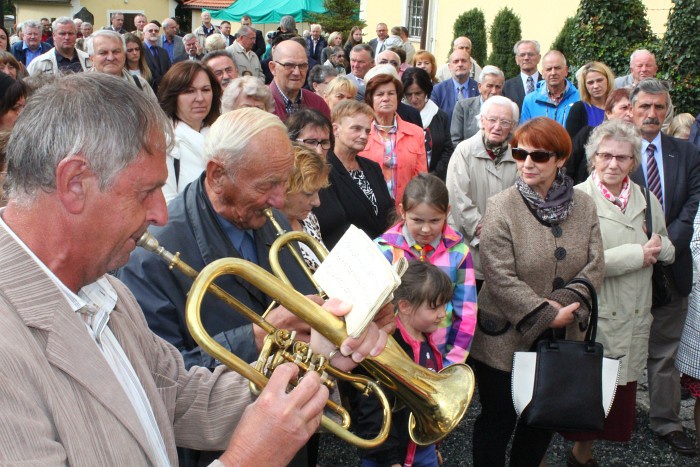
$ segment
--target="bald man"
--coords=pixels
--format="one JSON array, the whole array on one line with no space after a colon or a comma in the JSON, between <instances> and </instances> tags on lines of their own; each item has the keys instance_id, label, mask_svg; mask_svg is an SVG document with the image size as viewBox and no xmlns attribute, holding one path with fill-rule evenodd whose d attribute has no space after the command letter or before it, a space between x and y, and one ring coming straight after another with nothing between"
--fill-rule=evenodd
<instances>
[{"instance_id":1,"label":"bald man","mask_svg":"<svg viewBox=\"0 0 700 467\"><path fill-rule=\"evenodd\" d=\"M540 82L535 91L527 95L524 99L520 121L521 124L532 118L543 116L553 119L564 126L572 105L581 99L578 90L566 77L568 73L568 68L565 56L560 51L552 50L543 57L543 71L544 83Z\"/></svg>"}]
</instances>

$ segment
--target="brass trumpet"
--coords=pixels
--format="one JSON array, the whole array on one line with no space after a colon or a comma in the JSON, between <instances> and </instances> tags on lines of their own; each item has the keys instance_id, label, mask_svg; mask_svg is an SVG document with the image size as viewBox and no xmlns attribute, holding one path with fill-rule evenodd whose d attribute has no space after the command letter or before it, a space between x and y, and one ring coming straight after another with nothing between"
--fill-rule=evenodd
<instances>
[{"instance_id":1,"label":"brass trumpet","mask_svg":"<svg viewBox=\"0 0 700 467\"><path fill-rule=\"evenodd\" d=\"M438 373L433 372L415 364L390 336L385 350L377 357L365 359L361 364L381 385L394 393L399 401L410 409L409 424L409 435L417 445L429 445L442 439L457 426L465 414L472 397L475 386L474 376L470 367L464 364L451 365ZM282 248L286 247L323 298L329 298L314 279L310 270L291 242L298 241L305 243L322 262L329 253L322 244L307 233L296 231L285 232L275 218L271 209L266 209L265 214L279 235L270 248L269 258L272 271L278 278L291 287L291 282L287 277L279 262L279 253ZM338 346L347 335L343 329L339 336L324 332L329 326L318 327L310 325ZM328 316L334 321L339 321L336 317ZM303 318L309 325L311 322Z\"/></svg>"}]
</instances>

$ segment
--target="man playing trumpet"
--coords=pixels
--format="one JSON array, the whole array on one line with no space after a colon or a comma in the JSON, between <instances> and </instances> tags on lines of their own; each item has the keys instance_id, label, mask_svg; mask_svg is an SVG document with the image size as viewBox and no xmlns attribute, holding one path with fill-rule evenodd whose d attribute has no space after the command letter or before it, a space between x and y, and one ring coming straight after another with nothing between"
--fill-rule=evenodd
<instances>
[{"instance_id":1,"label":"man playing trumpet","mask_svg":"<svg viewBox=\"0 0 700 467\"><path fill-rule=\"evenodd\" d=\"M19 118L8 146L8 206L0 212L0 321L3 331L0 341L0 464L83 465L177 465L176 446L225 451L217 465L285 465L316 429L328 394L313 372L288 394L286 388L298 371L290 364L279 366L258 399L254 403L245 379L221 366L211 370L195 366L187 370L179 351L150 332L133 296L123 284L106 273L125 264L138 239L150 224L165 225L168 216L161 189L167 177L165 158L167 143L173 137L170 125L160 108L124 81L104 74L77 74L60 78L37 91ZM372 324L361 340L345 339L341 349L356 360L380 352L386 340L385 334ZM329 352L334 346L312 333L312 344L319 352ZM336 354L332 363L348 368L353 360ZM349 307L330 302L328 310L341 316ZM85 109L66 119L63 113L72 108Z\"/></svg>"}]
</instances>

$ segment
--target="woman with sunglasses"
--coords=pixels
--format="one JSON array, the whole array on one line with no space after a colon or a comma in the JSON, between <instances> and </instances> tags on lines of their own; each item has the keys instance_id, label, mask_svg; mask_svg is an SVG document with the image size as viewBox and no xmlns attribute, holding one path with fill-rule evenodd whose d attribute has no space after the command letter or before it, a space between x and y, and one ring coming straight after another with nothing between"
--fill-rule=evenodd
<instances>
[{"instance_id":1,"label":"woman with sunglasses","mask_svg":"<svg viewBox=\"0 0 700 467\"><path fill-rule=\"evenodd\" d=\"M597 209L605 253L605 280L599 294L600 315L596 340L603 344L605 356L620 359L620 374L613 404L602 431L592 432L564 433L565 439L576 442L567 457L567 465L572 467L595 465L592 452L594 440L599 439L620 442L630 442L636 415L636 388L645 366L651 323L652 290L651 283L653 264L658 261L666 263L673 261L675 248L669 240L661 205L652 193L648 200L643 189L628 177L641 164L641 136L635 127L618 119L604 122L593 131L586 147L590 175L587 181L575 187L593 197ZM647 209L651 211L651 226L646 224Z\"/></svg>"},{"instance_id":2,"label":"woman with sunglasses","mask_svg":"<svg viewBox=\"0 0 700 467\"><path fill-rule=\"evenodd\" d=\"M549 118L540 117L528 120L514 132L511 152L519 167L515 185L493 196L488 200L480 237L480 255L485 282L478 296L477 326L470 354L471 365L475 372L482 408L475 422L473 438L473 458L475 466L505 466L507 444L515 431L510 457L512 466L538 466L547 449L553 432L528 426L518 420L511 400L511 374L514 351L529 351L539 339L555 337L581 340L588 324L590 297L586 288L580 284L567 285L573 278L587 278L598 290L602 283L604 271L603 250L598 218L593 200L580 190L574 190L572 180L565 175L562 169L571 152L572 143L564 127Z\"/></svg>"}]
</instances>

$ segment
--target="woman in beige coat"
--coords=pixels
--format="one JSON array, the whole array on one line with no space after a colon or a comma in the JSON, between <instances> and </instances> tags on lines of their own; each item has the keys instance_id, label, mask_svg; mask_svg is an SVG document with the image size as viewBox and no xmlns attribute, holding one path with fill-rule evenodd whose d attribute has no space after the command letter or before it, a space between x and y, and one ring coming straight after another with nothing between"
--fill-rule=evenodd
<instances>
[{"instance_id":1,"label":"woman in beige coat","mask_svg":"<svg viewBox=\"0 0 700 467\"><path fill-rule=\"evenodd\" d=\"M606 357L620 358L620 374L614 402L602 432L564 434L566 438L577 441L567 459L567 466L598 465L593 463L592 448L595 439L626 442L630 440L635 420L636 387L646 362L649 334L652 321L651 310L652 296L651 287L652 265L658 261L665 263L673 263L675 250L668 237L662 207L652 192L649 197L651 206L647 206L644 189L632 182L629 176L638 166L641 160L641 136L633 126L620 120L608 120L594 130L586 146L586 153L591 173L587 180L576 187L594 198L599 218L605 253L605 280L599 295L599 315L597 341L603 344ZM651 236L646 223L646 209L651 209Z\"/></svg>"},{"instance_id":2,"label":"woman in beige coat","mask_svg":"<svg viewBox=\"0 0 700 467\"><path fill-rule=\"evenodd\" d=\"M595 206L590 196L573 189L573 181L561 170L571 152L571 141L565 129L553 120L542 117L527 121L513 135L511 152L518 165L518 176L514 186L494 195L488 200L482 226L480 249L485 282L478 298L477 326L469 360L475 372L482 409L474 425L473 446L474 466L504 467L507 445L514 431L510 460L510 466L538 466L547 449L553 432L518 423L511 396L511 377L513 352L529 350L538 339L555 336L581 340L587 325L590 307L590 294L583 284L567 285L574 277L586 278L599 290L604 274L603 248Z\"/></svg>"}]
</instances>

